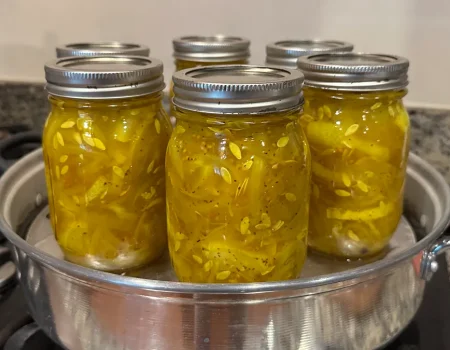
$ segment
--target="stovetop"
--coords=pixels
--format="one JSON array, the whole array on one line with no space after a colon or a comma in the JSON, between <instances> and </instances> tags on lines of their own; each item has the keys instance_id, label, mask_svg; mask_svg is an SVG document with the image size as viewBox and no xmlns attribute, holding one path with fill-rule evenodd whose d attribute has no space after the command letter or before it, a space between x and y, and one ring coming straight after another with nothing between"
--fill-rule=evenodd
<instances>
[{"instance_id":1,"label":"stovetop","mask_svg":"<svg viewBox=\"0 0 450 350\"><path fill-rule=\"evenodd\" d=\"M444 256L440 256L438 260L440 268L434 275L431 281L427 284L423 302L414 319L404 331L390 344L384 349L389 350L450 350L450 283ZM22 292L15 278L15 269L5 242L0 233L0 350L58 350L63 348L53 342L45 334L33 320L29 314ZM0 127L0 174L15 160L38 146L40 136L26 131L23 127L4 128ZM10 136L19 132L18 136Z\"/></svg>"}]
</instances>

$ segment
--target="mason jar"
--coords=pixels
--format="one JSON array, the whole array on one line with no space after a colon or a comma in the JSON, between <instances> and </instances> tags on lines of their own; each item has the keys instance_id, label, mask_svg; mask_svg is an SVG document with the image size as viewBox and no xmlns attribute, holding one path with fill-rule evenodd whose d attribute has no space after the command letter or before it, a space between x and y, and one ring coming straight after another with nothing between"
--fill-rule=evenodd
<instances>
[{"instance_id":1,"label":"mason jar","mask_svg":"<svg viewBox=\"0 0 450 350\"><path fill-rule=\"evenodd\" d=\"M306 256L310 178L310 155L307 143L297 118L303 102L302 91L303 76L300 71L259 66L231 65L193 68L174 73L174 102L177 124L169 142L166 160L167 205L169 250L174 269L180 281L188 282L231 283L295 279L299 274Z\"/></svg>"},{"instance_id":2,"label":"mason jar","mask_svg":"<svg viewBox=\"0 0 450 350\"><path fill-rule=\"evenodd\" d=\"M186 36L177 38L173 40L173 46L175 62L175 71L202 66L237 64L247 64L250 56L250 40L240 37L219 35L213 36ZM171 101L173 97L173 89L171 84L169 96ZM171 116L173 116L173 107L171 104Z\"/></svg>"},{"instance_id":3,"label":"mason jar","mask_svg":"<svg viewBox=\"0 0 450 350\"><path fill-rule=\"evenodd\" d=\"M240 37L218 35L213 36L186 36L174 39L173 44L175 63L177 71L183 69L192 68L200 66L232 64L243 64L247 63L250 56L249 48L250 44L250 40Z\"/></svg>"},{"instance_id":4,"label":"mason jar","mask_svg":"<svg viewBox=\"0 0 450 350\"><path fill-rule=\"evenodd\" d=\"M45 66L48 93L51 110L44 129L43 146L51 221L56 238L68 261L97 269L112 271L127 269L147 264L161 255L166 246L165 197L164 159L171 126L161 104L161 93L164 87L163 76L163 66L160 60L135 56L106 56L102 57L72 57L56 60Z\"/></svg>"},{"instance_id":5,"label":"mason jar","mask_svg":"<svg viewBox=\"0 0 450 350\"><path fill-rule=\"evenodd\" d=\"M150 49L146 46L138 44L112 41L113 42L91 42L73 43L60 46L56 48L57 57L60 58L74 56L103 56L107 55L134 56L143 56L148 57L150 53Z\"/></svg>"},{"instance_id":6,"label":"mason jar","mask_svg":"<svg viewBox=\"0 0 450 350\"><path fill-rule=\"evenodd\" d=\"M363 258L377 254L385 248L396 229L402 214L403 193L408 155L410 126L407 112L402 101L407 92L407 81L408 60L397 56L354 53L335 53L308 56L299 58L299 67L305 75L305 99L304 114L300 119L311 148L312 158L312 193L310 217L309 244L312 249L321 253L344 258Z\"/></svg>"},{"instance_id":7,"label":"mason jar","mask_svg":"<svg viewBox=\"0 0 450 350\"><path fill-rule=\"evenodd\" d=\"M347 42L330 40L285 40L271 43L266 46L266 64L295 69L297 68L297 61L299 57L322 53L339 52L351 52L353 49L353 45Z\"/></svg>"}]
</instances>

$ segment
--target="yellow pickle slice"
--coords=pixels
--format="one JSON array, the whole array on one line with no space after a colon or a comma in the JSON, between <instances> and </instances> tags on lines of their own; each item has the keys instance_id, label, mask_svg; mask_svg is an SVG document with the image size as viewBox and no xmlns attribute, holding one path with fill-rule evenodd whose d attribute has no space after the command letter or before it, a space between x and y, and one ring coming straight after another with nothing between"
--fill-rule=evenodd
<instances>
[{"instance_id":1,"label":"yellow pickle slice","mask_svg":"<svg viewBox=\"0 0 450 350\"><path fill-rule=\"evenodd\" d=\"M313 193L311 199L309 237L309 244L312 249L321 253L344 258L361 258L377 254L387 245L401 217L403 192L409 143L409 122L408 115L401 102L405 91L369 92L363 93L326 91L313 88L305 88L305 114L309 118L300 118L300 123L304 129L311 148Z\"/></svg>"},{"instance_id":2,"label":"yellow pickle slice","mask_svg":"<svg viewBox=\"0 0 450 350\"><path fill-rule=\"evenodd\" d=\"M308 215L310 162L309 151L301 128L286 125L298 123L298 112L288 112L281 117L276 115L227 117L208 116L206 125L204 114L182 110L177 112L177 125L184 129L184 133L174 133L168 143L167 176L168 239L172 263L180 281L190 282L227 283L271 281L290 279L298 276L306 256L306 243Z\"/></svg>"},{"instance_id":3,"label":"yellow pickle slice","mask_svg":"<svg viewBox=\"0 0 450 350\"><path fill-rule=\"evenodd\" d=\"M52 224L58 242L69 260L95 268L99 266L103 269L118 270L145 264L159 257L164 250L166 239L165 216L165 189L164 155L171 128L168 118L162 110L158 94L133 99L112 101L100 100L79 102L71 99L50 97L52 108L44 133L43 144L47 173L47 182L53 196L50 201ZM155 128L156 119L160 124L159 134Z\"/></svg>"}]
</instances>

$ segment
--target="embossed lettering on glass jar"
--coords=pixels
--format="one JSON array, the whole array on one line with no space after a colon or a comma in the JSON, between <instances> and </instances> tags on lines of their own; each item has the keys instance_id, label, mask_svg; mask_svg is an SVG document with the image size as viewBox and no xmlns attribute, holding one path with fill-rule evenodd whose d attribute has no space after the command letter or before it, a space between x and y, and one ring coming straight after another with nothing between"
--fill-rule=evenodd
<instances>
[{"instance_id":1,"label":"embossed lettering on glass jar","mask_svg":"<svg viewBox=\"0 0 450 350\"><path fill-rule=\"evenodd\" d=\"M176 274L181 281L195 282L228 283L282 280L297 278L306 256L310 176L310 153L298 117L303 99L301 92L303 77L301 71L259 66L233 65L196 68L179 71L173 75L177 124L169 143L166 162L169 251Z\"/></svg>"},{"instance_id":2,"label":"embossed lettering on glass jar","mask_svg":"<svg viewBox=\"0 0 450 350\"><path fill-rule=\"evenodd\" d=\"M319 252L345 258L360 258L377 254L386 247L402 215L403 192L409 145L409 118L401 99L406 95L408 60L396 56L353 53L315 55L299 58L299 68L305 73L305 113L300 119L310 145L312 156L312 191L309 236L309 247Z\"/></svg>"},{"instance_id":3,"label":"embossed lettering on glass jar","mask_svg":"<svg viewBox=\"0 0 450 350\"><path fill-rule=\"evenodd\" d=\"M148 57L150 53L150 49L146 46L132 43L114 42L87 42L85 43L73 43L60 46L56 48L57 57L59 58L75 56L105 56L109 55L122 56L143 56Z\"/></svg>"},{"instance_id":4,"label":"embossed lettering on glass jar","mask_svg":"<svg viewBox=\"0 0 450 350\"><path fill-rule=\"evenodd\" d=\"M299 57L322 53L337 52L349 52L353 50L353 45L346 42L330 40L284 40L271 43L266 46L266 64L273 65L289 68L297 68L297 62Z\"/></svg>"},{"instance_id":5,"label":"embossed lettering on glass jar","mask_svg":"<svg viewBox=\"0 0 450 350\"><path fill-rule=\"evenodd\" d=\"M60 59L46 65L47 88L51 109L44 131L43 146L52 225L58 242L64 252L67 259L73 262L101 270L121 270L147 264L161 255L166 245L164 158L171 127L161 104L161 92L164 88L162 63L158 60L135 56L107 56L103 57L73 57Z\"/></svg>"}]
</instances>

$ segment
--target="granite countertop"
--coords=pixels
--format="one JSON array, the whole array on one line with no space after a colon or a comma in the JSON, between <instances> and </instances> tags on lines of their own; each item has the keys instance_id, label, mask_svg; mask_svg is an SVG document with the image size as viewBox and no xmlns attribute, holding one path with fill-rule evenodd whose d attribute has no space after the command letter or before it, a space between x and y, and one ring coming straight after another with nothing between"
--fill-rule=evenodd
<instances>
[{"instance_id":1,"label":"granite countertop","mask_svg":"<svg viewBox=\"0 0 450 350\"><path fill-rule=\"evenodd\" d=\"M435 167L446 179L450 184L450 110L410 109L411 129L411 151L417 154ZM23 124L28 126L34 130L42 130L48 111L47 95L42 84L12 83L4 83L0 82L0 127L10 125L19 124ZM448 254L448 261L450 267L450 254Z\"/></svg>"},{"instance_id":2,"label":"granite countertop","mask_svg":"<svg viewBox=\"0 0 450 350\"><path fill-rule=\"evenodd\" d=\"M435 167L446 179L450 184L450 110L411 109L409 111L411 123L411 151L417 154Z\"/></svg>"},{"instance_id":3,"label":"granite countertop","mask_svg":"<svg viewBox=\"0 0 450 350\"><path fill-rule=\"evenodd\" d=\"M5 83L0 82L0 126L7 126L17 124L23 124L35 130L42 130L46 118L48 113L48 106L47 95L43 84L27 84Z\"/></svg>"}]
</instances>

